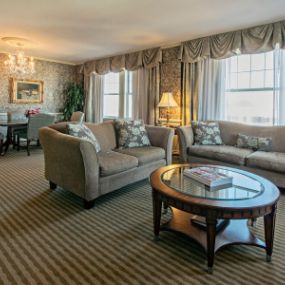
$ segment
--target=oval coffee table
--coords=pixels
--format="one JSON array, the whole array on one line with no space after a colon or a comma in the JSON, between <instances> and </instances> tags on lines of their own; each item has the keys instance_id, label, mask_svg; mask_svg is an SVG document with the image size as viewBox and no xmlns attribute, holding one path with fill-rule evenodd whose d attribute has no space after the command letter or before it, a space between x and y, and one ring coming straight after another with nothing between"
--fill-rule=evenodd
<instances>
[{"instance_id":1,"label":"oval coffee table","mask_svg":"<svg viewBox=\"0 0 285 285\"><path fill-rule=\"evenodd\" d=\"M178 165L180 164L163 167L153 172L150 177L150 181L153 191L153 213L154 233L157 238L159 236L159 232L165 230L183 233L201 245L206 250L208 261L208 272L212 272L214 261L214 256L217 251L226 246L236 244L252 245L266 249L267 262L271 260L273 245L274 231L277 203L280 194L278 188L268 180L257 175L241 170L222 166L191 164ZM203 166L212 167L228 175L233 177L233 185L217 190L211 190L195 180L184 175L184 169L199 167ZM255 237L248 227L247 223L249 219L255 219L262 216L264 217L265 242ZM172 216L166 224L160 225L162 204L166 207L171 206Z\"/></svg>"}]
</instances>

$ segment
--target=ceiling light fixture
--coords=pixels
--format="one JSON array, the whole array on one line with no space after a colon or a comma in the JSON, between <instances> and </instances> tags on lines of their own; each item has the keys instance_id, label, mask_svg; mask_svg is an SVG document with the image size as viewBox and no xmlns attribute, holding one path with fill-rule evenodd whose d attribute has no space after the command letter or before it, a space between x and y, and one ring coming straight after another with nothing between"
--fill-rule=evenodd
<instances>
[{"instance_id":1,"label":"ceiling light fixture","mask_svg":"<svg viewBox=\"0 0 285 285\"><path fill-rule=\"evenodd\" d=\"M25 57L24 52L22 51L17 51L16 54L8 54L8 59L4 61L4 64L8 67L9 71L11 74L22 75L29 75L34 73L35 71L35 63L33 57Z\"/></svg>"},{"instance_id":2,"label":"ceiling light fixture","mask_svg":"<svg viewBox=\"0 0 285 285\"><path fill-rule=\"evenodd\" d=\"M18 49L15 54L8 54L8 58L4 62L8 69L10 74L15 74L19 76L29 75L34 73L35 71L35 63L33 57L31 57L25 56L24 52L22 49L30 44L31 42L25 39L12 37L6 37L1 39L8 44L8 45L16 47Z\"/></svg>"}]
</instances>

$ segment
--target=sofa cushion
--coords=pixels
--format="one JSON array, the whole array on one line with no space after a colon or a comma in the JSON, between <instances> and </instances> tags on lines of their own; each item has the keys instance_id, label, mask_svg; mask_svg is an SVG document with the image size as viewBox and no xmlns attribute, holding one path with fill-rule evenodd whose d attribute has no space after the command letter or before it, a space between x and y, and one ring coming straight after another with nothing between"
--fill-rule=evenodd
<instances>
[{"instance_id":1,"label":"sofa cushion","mask_svg":"<svg viewBox=\"0 0 285 285\"><path fill-rule=\"evenodd\" d=\"M266 151L270 151L272 147L272 138L266 137L262 137L250 136L242 134L238 134L237 141L237 147L242 148L246 148L255 150Z\"/></svg>"},{"instance_id":2,"label":"sofa cushion","mask_svg":"<svg viewBox=\"0 0 285 285\"><path fill-rule=\"evenodd\" d=\"M202 157L210 158L211 159L218 160L222 162L227 162L239 165L245 165L245 161L248 155L250 155L253 151L249 149L241 149L233 146L219 145L194 145L188 148L188 154L197 156Z\"/></svg>"},{"instance_id":3,"label":"sofa cushion","mask_svg":"<svg viewBox=\"0 0 285 285\"><path fill-rule=\"evenodd\" d=\"M118 147L123 148L129 148L136 147L149 146L150 142L143 122L142 120L116 120L115 123L115 127L117 132L118 146Z\"/></svg>"},{"instance_id":4,"label":"sofa cushion","mask_svg":"<svg viewBox=\"0 0 285 285\"><path fill-rule=\"evenodd\" d=\"M136 157L112 151L108 151L106 152L100 152L97 154L100 170L100 176L107 176L125 171L129 169L134 168L138 166L138 160Z\"/></svg>"},{"instance_id":5,"label":"sofa cushion","mask_svg":"<svg viewBox=\"0 0 285 285\"><path fill-rule=\"evenodd\" d=\"M201 122L203 121L198 122L192 121L192 126L194 134L194 140L195 144L202 145L220 145L222 144L222 140L220 135L220 131L218 122Z\"/></svg>"},{"instance_id":6,"label":"sofa cushion","mask_svg":"<svg viewBox=\"0 0 285 285\"><path fill-rule=\"evenodd\" d=\"M148 163L159 160L164 159L165 159L166 153L165 155L165 151L163 148L151 146L148 146L144 147L130 148L124 149L120 149L116 150L117 152L125 154L136 157L138 160L139 165L147 164Z\"/></svg>"},{"instance_id":7,"label":"sofa cushion","mask_svg":"<svg viewBox=\"0 0 285 285\"><path fill-rule=\"evenodd\" d=\"M280 172L285 173L285 155L284 153L274 152L269 152L257 151L248 156L247 161L247 166L254 167L262 169Z\"/></svg>"},{"instance_id":8,"label":"sofa cushion","mask_svg":"<svg viewBox=\"0 0 285 285\"><path fill-rule=\"evenodd\" d=\"M113 121L109 121L98 124L90 123L88 123L84 124L89 128L90 128L96 137L100 145L103 152L110 151L116 148L117 148L116 135L116 134Z\"/></svg>"},{"instance_id":9,"label":"sofa cushion","mask_svg":"<svg viewBox=\"0 0 285 285\"><path fill-rule=\"evenodd\" d=\"M99 152L101 150L100 145L97 139L90 129L84 125L82 124L74 123L76 124L70 123L68 123L67 126L69 135L70 135L84 139L92 143L94 146L96 150L96 152Z\"/></svg>"}]
</instances>

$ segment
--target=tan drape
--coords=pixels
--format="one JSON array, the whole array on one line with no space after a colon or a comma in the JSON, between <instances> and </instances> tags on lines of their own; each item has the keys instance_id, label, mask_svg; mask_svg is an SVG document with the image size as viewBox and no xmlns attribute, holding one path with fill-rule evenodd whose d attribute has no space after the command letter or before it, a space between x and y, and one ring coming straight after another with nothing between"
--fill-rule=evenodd
<instances>
[{"instance_id":1,"label":"tan drape","mask_svg":"<svg viewBox=\"0 0 285 285\"><path fill-rule=\"evenodd\" d=\"M285 48L285 21L282 21L274 23L236 31L224 33L188 41L182 43L180 51L179 58L182 62L193 63L208 58L216 59L227 58L236 55L237 50L243 54L266 52L272 50L279 44L280 48Z\"/></svg>"},{"instance_id":2,"label":"tan drape","mask_svg":"<svg viewBox=\"0 0 285 285\"><path fill-rule=\"evenodd\" d=\"M182 123L184 125L188 125L193 120L198 120L198 110L199 106L198 95L200 82L201 72L201 65L200 61L195 63L183 63L182 72L182 96L181 101L182 99L181 105L182 111L181 109Z\"/></svg>"},{"instance_id":3,"label":"tan drape","mask_svg":"<svg viewBox=\"0 0 285 285\"><path fill-rule=\"evenodd\" d=\"M95 60L84 63L84 75L90 74L93 72L102 75L106 74L110 72L119 72L125 69L131 71L136 70L143 67L146 68L151 68L157 66L161 61L162 57L161 48L154 48L150 49L117 56Z\"/></svg>"}]
</instances>

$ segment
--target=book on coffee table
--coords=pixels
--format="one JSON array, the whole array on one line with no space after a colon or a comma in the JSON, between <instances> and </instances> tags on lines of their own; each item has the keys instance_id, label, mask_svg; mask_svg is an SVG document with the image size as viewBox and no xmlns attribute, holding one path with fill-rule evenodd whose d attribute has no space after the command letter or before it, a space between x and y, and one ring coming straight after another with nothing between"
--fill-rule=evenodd
<instances>
[{"instance_id":1,"label":"book on coffee table","mask_svg":"<svg viewBox=\"0 0 285 285\"><path fill-rule=\"evenodd\" d=\"M206 218L201 216L195 215L191 218L191 223L196 226L203 228L205 231L207 227ZM217 221L216 227L216 231L218 231L220 230L229 223L229 220L219 219Z\"/></svg>"},{"instance_id":2,"label":"book on coffee table","mask_svg":"<svg viewBox=\"0 0 285 285\"><path fill-rule=\"evenodd\" d=\"M218 168L212 167L208 167L204 166L206 167L198 167L190 169L185 169L184 171L184 175L207 186L211 189L219 188L219 189L223 186L228 186L228 187L232 185L233 177L226 174L224 170Z\"/></svg>"}]
</instances>

